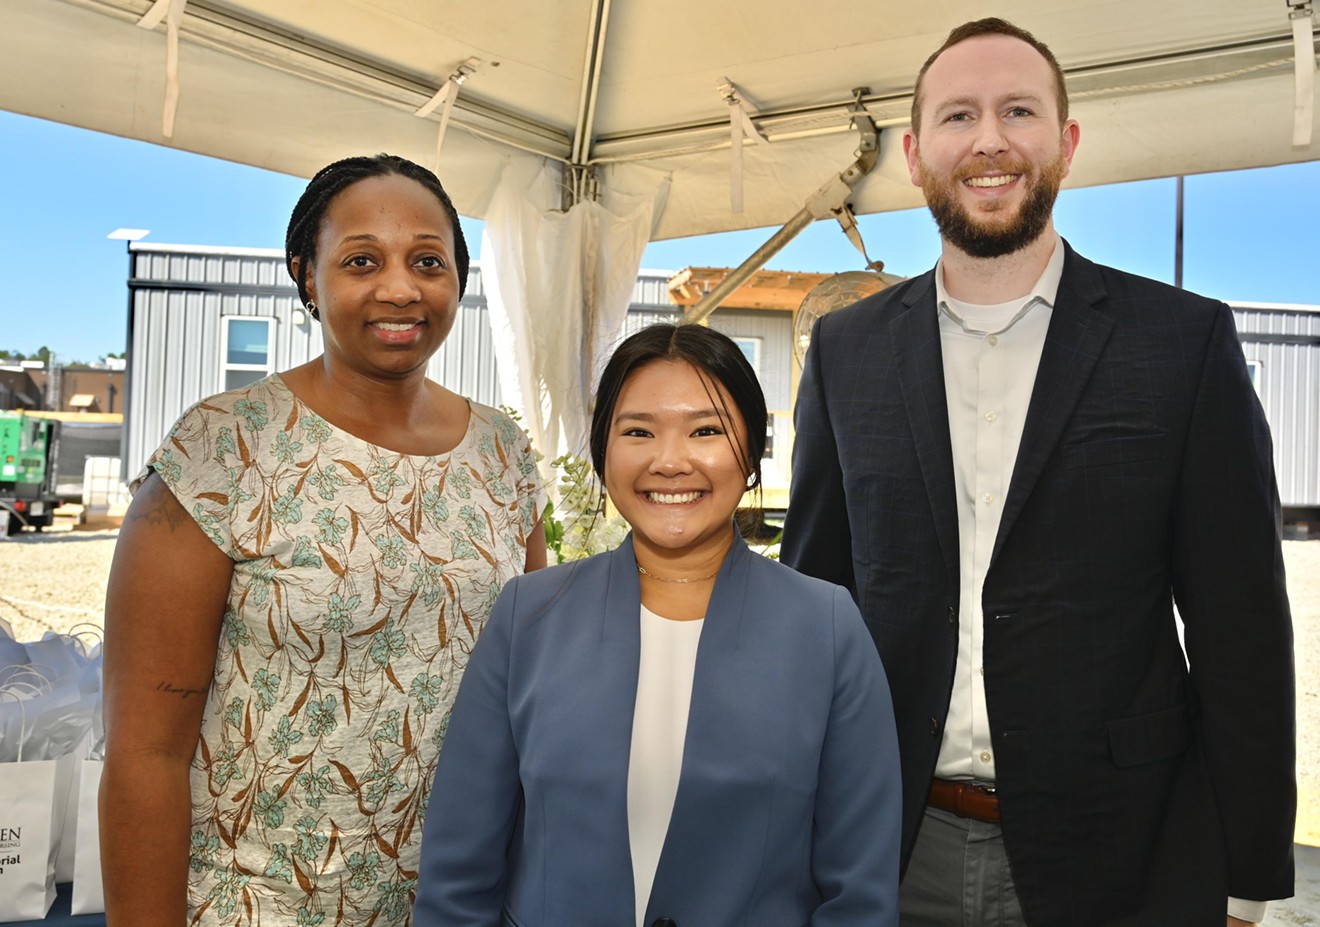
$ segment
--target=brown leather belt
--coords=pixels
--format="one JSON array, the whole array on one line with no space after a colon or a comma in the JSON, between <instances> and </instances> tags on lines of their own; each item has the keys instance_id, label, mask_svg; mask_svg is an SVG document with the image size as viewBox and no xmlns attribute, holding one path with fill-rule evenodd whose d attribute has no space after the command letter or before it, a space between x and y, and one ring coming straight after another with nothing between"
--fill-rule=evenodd
<instances>
[{"instance_id":1,"label":"brown leather belt","mask_svg":"<svg viewBox=\"0 0 1320 927\"><path fill-rule=\"evenodd\" d=\"M969 782L938 779L932 779L928 805L960 816L991 823L1001 823L999 800L993 787L976 785Z\"/></svg>"}]
</instances>

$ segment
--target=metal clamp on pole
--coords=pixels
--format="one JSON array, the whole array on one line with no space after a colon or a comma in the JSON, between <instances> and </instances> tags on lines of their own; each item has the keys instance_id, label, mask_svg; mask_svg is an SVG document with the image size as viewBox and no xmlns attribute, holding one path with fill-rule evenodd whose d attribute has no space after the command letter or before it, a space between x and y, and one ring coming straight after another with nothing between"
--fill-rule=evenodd
<instances>
[{"instance_id":1,"label":"metal clamp on pole","mask_svg":"<svg viewBox=\"0 0 1320 927\"><path fill-rule=\"evenodd\" d=\"M848 209L847 202L853 187L874 168L879 159L879 131L862 102L870 88L855 88L852 108L852 126L859 132L860 142L855 161L840 173L832 176L808 198L804 207L746 260L683 315L684 324L702 322L734 291L765 265L767 261L815 220L838 216Z\"/></svg>"}]
</instances>

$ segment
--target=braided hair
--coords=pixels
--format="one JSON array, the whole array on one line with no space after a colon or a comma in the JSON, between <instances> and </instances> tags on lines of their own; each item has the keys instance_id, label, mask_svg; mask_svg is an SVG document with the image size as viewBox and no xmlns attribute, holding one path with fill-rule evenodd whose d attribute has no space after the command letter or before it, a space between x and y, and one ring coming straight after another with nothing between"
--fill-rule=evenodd
<instances>
[{"instance_id":1,"label":"braided hair","mask_svg":"<svg viewBox=\"0 0 1320 927\"><path fill-rule=\"evenodd\" d=\"M293 209L286 235L286 266L297 287L300 300L307 304L306 278L309 266L315 261L317 240L325 214L330 204L339 193L356 182L376 176L399 175L417 181L433 193L443 208L451 225L455 248L455 260L460 299L465 292L470 263L469 252L456 209L436 175L425 167L401 157L382 153L377 155L352 157L334 162L321 169L312 178ZM294 270L294 258L301 259L298 269Z\"/></svg>"}]
</instances>

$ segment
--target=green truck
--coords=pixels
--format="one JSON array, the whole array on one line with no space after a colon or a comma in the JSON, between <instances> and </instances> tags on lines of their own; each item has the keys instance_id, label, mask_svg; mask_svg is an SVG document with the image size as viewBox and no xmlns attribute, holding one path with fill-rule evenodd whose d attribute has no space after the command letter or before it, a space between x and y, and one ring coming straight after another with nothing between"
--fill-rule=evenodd
<instances>
[{"instance_id":1,"label":"green truck","mask_svg":"<svg viewBox=\"0 0 1320 927\"><path fill-rule=\"evenodd\" d=\"M0 520L5 537L15 534L28 525L38 532L53 523L55 509L61 504L56 489L56 463L58 452L60 422L35 416L24 412L0 411Z\"/></svg>"}]
</instances>

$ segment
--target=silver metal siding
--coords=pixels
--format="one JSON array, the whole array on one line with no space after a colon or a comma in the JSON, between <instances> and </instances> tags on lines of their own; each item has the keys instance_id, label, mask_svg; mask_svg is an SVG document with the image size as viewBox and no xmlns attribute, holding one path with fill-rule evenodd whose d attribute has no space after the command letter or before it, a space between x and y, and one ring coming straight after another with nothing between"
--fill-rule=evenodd
<instances>
[{"instance_id":1,"label":"silver metal siding","mask_svg":"<svg viewBox=\"0 0 1320 927\"><path fill-rule=\"evenodd\" d=\"M468 280L465 289L464 298L484 298L486 294L482 278L481 267L478 265L470 265Z\"/></svg>"},{"instance_id":2,"label":"silver metal siding","mask_svg":"<svg viewBox=\"0 0 1320 927\"><path fill-rule=\"evenodd\" d=\"M1258 392L1273 435L1275 465L1281 501L1285 507L1320 507L1320 309L1305 307L1254 308L1234 307L1235 322L1246 360L1260 363ZM1270 343L1269 339L1279 336L1298 339L1299 343Z\"/></svg>"},{"instance_id":3,"label":"silver metal siding","mask_svg":"<svg viewBox=\"0 0 1320 927\"><path fill-rule=\"evenodd\" d=\"M498 407L503 400L498 380L497 363L485 296L474 297L469 289L463 299L453 328L439 350L430 360L427 371L429 377L449 389L480 403Z\"/></svg>"},{"instance_id":4,"label":"silver metal siding","mask_svg":"<svg viewBox=\"0 0 1320 927\"><path fill-rule=\"evenodd\" d=\"M648 308L630 308L625 320L624 329L618 338L619 342L641 330L655 324L675 324L681 321L681 315L675 307L669 310Z\"/></svg>"},{"instance_id":5,"label":"silver metal siding","mask_svg":"<svg viewBox=\"0 0 1320 927\"><path fill-rule=\"evenodd\" d=\"M323 350L320 326L309 318L294 324L291 314L300 307L280 253L232 253L167 246L157 252L140 245L133 249L131 383L127 406L125 473L134 475L171 425L191 404L222 389L221 318L232 315L275 318L272 346L274 369L285 370L310 360ZM1235 306L1235 320L1247 359L1260 362L1259 393L1274 436L1276 470L1284 506L1320 506L1320 309L1313 307ZM501 399L481 268L473 266L454 329L428 367L428 375L449 388L483 403L499 406ZM776 436L776 457L787 451L791 396L791 312L722 309L711 316L711 327L731 335L762 338L761 377ZM682 316L667 298L668 272L644 272L637 281L621 339L655 322L675 322ZM1300 343L1268 343L1282 336Z\"/></svg>"},{"instance_id":6,"label":"silver metal siding","mask_svg":"<svg viewBox=\"0 0 1320 927\"><path fill-rule=\"evenodd\" d=\"M301 306L280 258L245 255L139 251L134 253L133 307L134 333L130 353L132 387L126 408L126 436L125 474L135 475L181 414L196 402L223 389L223 366L221 362L222 318L232 316L274 318L271 351L275 371L299 365L322 351L320 327L310 320L295 325L291 314ZM221 288L234 286L262 288L267 292L230 292Z\"/></svg>"},{"instance_id":7,"label":"silver metal siding","mask_svg":"<svg viewBox=\"0 0 1320 927\"><path fill-rule=\"evenodd\" d=\"M671 275L667 272L651 272L643 271L639 276L634 288L631 305L635 307L652 307L673 309L674 305L669 298L667 284Z\"/></svg>"},{"instance_id":8,"label":"silver metal siding","mask_svg":"<svg viewBox=\"0 0 1320 927\"><path fill-rule=\"evenodd\" d=\"M772 413L790 411L791 397L791 349L792 313L778 310L718 310L710 316L710 327L729 336L754 337L761 339L760 369L758 373L767 404Z\"/></svg>"}]
</instances>

